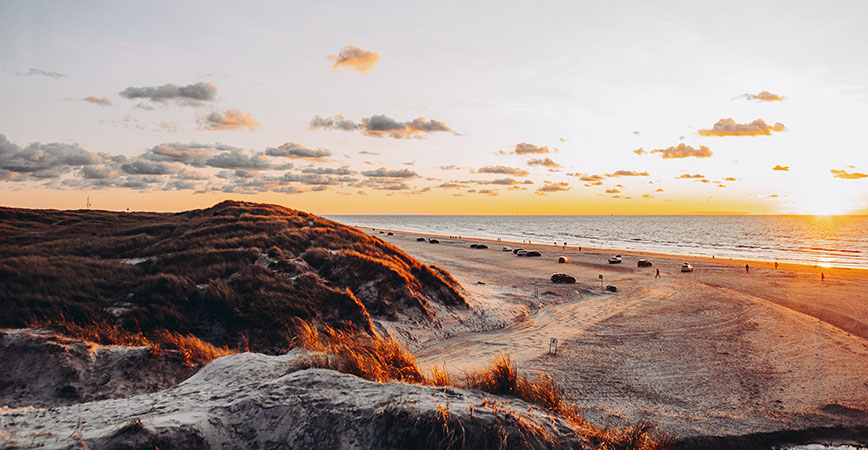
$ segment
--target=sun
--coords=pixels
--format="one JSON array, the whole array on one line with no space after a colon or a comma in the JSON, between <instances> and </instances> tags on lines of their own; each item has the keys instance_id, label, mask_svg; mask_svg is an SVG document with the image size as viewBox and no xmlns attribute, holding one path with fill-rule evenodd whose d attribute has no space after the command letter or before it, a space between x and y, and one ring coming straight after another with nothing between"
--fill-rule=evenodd
<instances>
[{"instance_id":1,"label":"sun","mask_svg":"<svg viewBox=\"0 0 868 450\"><path fill-rule=\"evenodd\" d=\"M857 209L857 203L854 198L854 193L846 191L831 183L824 185L817 183L809 183L797 192L792 193L791 198L794 211L800 214L821 216L840 215L846 215Z\"/></svg>"}]
</instances>

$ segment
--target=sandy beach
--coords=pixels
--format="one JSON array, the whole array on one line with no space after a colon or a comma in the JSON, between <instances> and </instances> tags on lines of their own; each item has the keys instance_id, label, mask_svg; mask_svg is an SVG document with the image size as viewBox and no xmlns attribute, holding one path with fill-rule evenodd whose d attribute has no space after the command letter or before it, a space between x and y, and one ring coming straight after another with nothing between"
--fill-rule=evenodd
<instances>
[{"instance_id":1,"label":"sandy beach","mask_svg":"<svg viewBox=\"0 0 868 450\"><path fill-rule=\"evenodd\" d=\"M682 437L773 433L781 430L832 427L861 427L868 423L868 271L782 264L777 268L770 262L701 258L584 248L474 240L462 240L439 236L440 244L415 241L421 234L396 231L390 236L366 229L424 262L446 269L464 286L476 306L511 319L506 327L491 331L467 333L422 344L414 349L422 366L445 365L452 373L483 366L499 353L508 354L525 372L550 374L584 407L590 419L618 424L648 418L657 421L662 430ZM524 258L500 250L503 245L541 251L541 258ZM557 271L576 276L577 284L552 284L548 277ZM547 354L551 337L560 340L556 357ZM623 264L607 264L607 258L616 253L624 255ZM654 267L637 268L638 258L651 258ZM681 262L690 260L696 271L680 273ZM617 292L602 291L599 275L603 276L603 285L617 285ZM472 242L487 242L489 249L469 249ZM562 254L570 259L565 265L556 262ZM654 278L658 267L662 278Z\"/></svg>"}]
</instances>

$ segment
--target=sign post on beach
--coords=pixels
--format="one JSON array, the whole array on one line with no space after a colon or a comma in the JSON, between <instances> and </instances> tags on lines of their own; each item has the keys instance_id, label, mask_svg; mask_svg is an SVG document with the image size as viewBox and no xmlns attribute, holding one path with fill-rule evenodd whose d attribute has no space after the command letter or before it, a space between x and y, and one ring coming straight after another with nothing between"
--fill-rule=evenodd
<instances>
[{"instance_id":1,"label":"sign post on beach","mask_svg":"<svg viewBox=\"0 0 868 450\"><path fill-rule=\"evenodd\" d=\"M558 343L558 339L556 338L552 338L551 337L550 342L549 354L552 355L556 356L557 352Z\"/></svg>"},{"instance_id":2,"label":"sign post on beach","mask_svg":"<svg viewBox=\"0 0 868 450\"><path fill-rule=\"evenodd\" d=\"M600 273L599 278L600 282L601 290L603 289L603 275L601 274Z\"/></svg>"}]
</instances>

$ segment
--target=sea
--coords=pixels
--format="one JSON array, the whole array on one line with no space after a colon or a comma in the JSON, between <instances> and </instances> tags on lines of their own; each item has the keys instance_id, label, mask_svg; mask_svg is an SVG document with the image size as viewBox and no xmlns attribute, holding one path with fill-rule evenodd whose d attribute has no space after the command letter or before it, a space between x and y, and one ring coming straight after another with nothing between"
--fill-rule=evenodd
<instances>
[{"instance_id":1,"label":"sea","mask_svg":"<svg viewBox=\"0 0 868 450\"><path fill-rule=\"evenodd\" d=\"M518 216L496 215L334 215L327 218L347 225L475 238L500 239L504 241L544 243L642 251L674 254L734 258L835 267L868 269L868 216L772 216L626 215L522 215Z\"/></svg>"}]
</instances>

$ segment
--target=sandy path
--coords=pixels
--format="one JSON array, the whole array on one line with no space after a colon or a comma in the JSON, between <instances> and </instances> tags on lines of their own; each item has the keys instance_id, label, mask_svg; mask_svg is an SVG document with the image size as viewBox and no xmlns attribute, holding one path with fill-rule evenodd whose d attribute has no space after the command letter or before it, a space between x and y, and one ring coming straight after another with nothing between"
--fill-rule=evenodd
<instances>
[{"instance_id":1,"label":"sandy path","mask_svg":"<svg viewBox=\"0 0 868 450\"><path fill-rule=\"evenodd\" d=\"M557 249L552 246L524 246L539 248L545 256L537 259L520 258L500 250L500 243L493 243L488 250L470 250L467 242L445 239L438 245L415 241L416 235L397 234L383 238L423 261L446 269L467 289L478 307L513 308L516 322L501 330L459 335L433 344L416 353L423 366L445 364L452 373L483 366L499 353L509 354L524 371L550 373L595 419L629 422L645 416L659 422L662 429L680 436L740 434L796 428L868 425L868 279L866 271L790 266L775 269L768 263L751 262L751 274L745 274L742 261L695 260L696 272L680 274L681 257L651 256L664 277L654 280L654 269L636 269L637 255L625 255L624 264L611 266L604 262L609 253ZM579 278L577 285L555 285L546 281L552 272L567 272ZM597 275L620 288L617 293L601 293ZM545 355L551 336L561 341L558 357ZM567 252L571 263L557 264L556 257ZM533 282L539 282L539 298L534 298ZM821 270L829 277L821 282L817 276Z\"/></svg>"}]
</instances>

